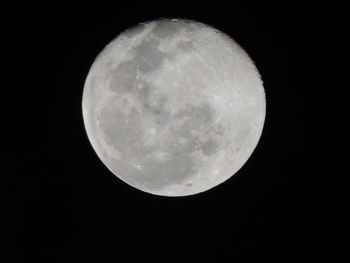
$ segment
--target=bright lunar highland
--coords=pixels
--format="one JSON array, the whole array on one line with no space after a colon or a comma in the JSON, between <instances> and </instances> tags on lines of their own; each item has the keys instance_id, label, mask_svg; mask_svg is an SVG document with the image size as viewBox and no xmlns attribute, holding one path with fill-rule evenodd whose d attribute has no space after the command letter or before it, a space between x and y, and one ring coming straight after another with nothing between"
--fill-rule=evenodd
<instances>
[{"instance_id":1,"label":"bright lunar highland","mask_svg":"<svg viewBox=\"0 0 350 263\"><path fill-rule=\"evenodd\" d=\"M237 172L249 158L257 144L261 135L265 118L265 95L261 78L254 64L247 54L233 39L212 27L194 21L173 19L161 19L140 24L124 32L108 44L97 57L90 70L85 83L82 106L84 122L88 137L94 150L107 168L123 181L136 188L149 193L166 196L180 196L191 195L208 190L225 181Z\"/></svg>"}]
</instances>

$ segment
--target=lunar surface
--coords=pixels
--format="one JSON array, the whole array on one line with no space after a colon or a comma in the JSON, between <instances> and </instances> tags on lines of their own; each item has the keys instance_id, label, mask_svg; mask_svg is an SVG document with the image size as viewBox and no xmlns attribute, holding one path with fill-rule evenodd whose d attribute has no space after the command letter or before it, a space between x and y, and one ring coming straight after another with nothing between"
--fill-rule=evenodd
<instances>
[{"instance_id":1,"label":"lunar surface","mask_svg":"<svg viewBox=\"0 0 350 263\"><path fill-rule=\"evenodd\" d=\"M88 137L98 156L109 170L126 183L140 190L157 195L170 196L184 196L203 192L225 181L236 173L250 157L261 135L265 117L265 95L261 78L254 64L245 51L232 39L223 33L207 25L193 21L172 19L161 19L140 24L124 32L108 44L95 60L86 79L83 94L83 118Z\"/></svg>"}]
</instances>

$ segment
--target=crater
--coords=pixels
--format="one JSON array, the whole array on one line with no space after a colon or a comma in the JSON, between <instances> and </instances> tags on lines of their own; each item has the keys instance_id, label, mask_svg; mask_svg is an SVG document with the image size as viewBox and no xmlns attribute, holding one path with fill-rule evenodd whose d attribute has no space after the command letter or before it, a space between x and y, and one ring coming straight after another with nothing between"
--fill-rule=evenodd
<instances>
[{"instance_id":1,"label":"crater","mask_svg":"<svg viewBox=\"0 0 350 263\"><path fill-rule=\"evenodd\" d=\"M133 169L129 171L128 179L141 184L151 191L158 191L169 186L179 184L187 180L197 173L199 165L202 165L202 159L193 159L193 153L198 152L196 137L191 132L192 129L197 128L201 125L208 125L213 119L213 112L210 105L204 104L197 107L189 104L182 112L178 114L177 118L186 119L178 126L171 126L172 121L168 126L169 132L165 144L158 146L151 151L148 151L147 157L143 156L143 160L138 160L142 165L142 170ZM213 140L209 140L199 146L204 155L212 155L218 150L218 144ZM182 138L186 143L178 143L178 138ZM139 147L144 147L140 145Z\"/></svg>"},{"instance_id":2,"label":"crater","mask_svg":"<svg viewBox=\"0 0 350 263\"><path fill-rule=\"evenodd\" d=\"M186 148L181 149L183 150L175 153L171 152L170 158L164 160L160 163L155 161L151 159L147 161L143 164L144 169L140 175L138 176L138 180L144 181L148 183L149 187L152 187L153 190L159 189L170 185L177 184L190 177L196 172L196 166L188 152Z\"/></svg>"},{"instance_id":3,"label":"crater","mask_svg":"<svg viewBox=\"0 0 350 263\"><path fill-rule=\"evenodd\" d=\"M159 94L152 94L151 87L146 83L142 89L137 89L136 95L140 101L146 103L145 110L149 114L141 116L133 107L127 117L121 112L117 103L109 103L102 110L100 117L99 125L105 136L105 142L115 149L120 151L123 156L123 160L113 160L113 167L118 170L114 172L124 180L135 186L140 186L151 191L159 191L172 185L180 184L190 178L198 172L198 168L203 164L202 156L209 156L213 155L218 151L219 143L214 138L210 138L201 142L198 145L198 136L203 134L199 128L209 126L215 120L215 113L212 107L209 103L203 103L197 106L188 104L177 112L175 117L170 118L169 113L164 109L168 99L165 95ZM146 130L142 120L151 117L153 125L159 125L157 129L168 128L164 138L160 144L146 145L142 136ZM186 143L179 143L179 137L180 139ZM167 125L161 126L161 125L167 122ZM136 162L138 166L136 170L135 166ZM210 133L215 134L213 129ZM199 156L197 159L192 156Z\"/></svg>"},{"instance_id":4,"label":"crater","mask_svg":"<svg viewBox=\"0 0 350 263\"><path fill-rule=\"evenodd\" d=\"M174 35L182 30L186 24L180 21L172 21L166 20L162 20L158 22L152 33L160 38L168 38L174 36Z\"/></svg>"}]
</instances>

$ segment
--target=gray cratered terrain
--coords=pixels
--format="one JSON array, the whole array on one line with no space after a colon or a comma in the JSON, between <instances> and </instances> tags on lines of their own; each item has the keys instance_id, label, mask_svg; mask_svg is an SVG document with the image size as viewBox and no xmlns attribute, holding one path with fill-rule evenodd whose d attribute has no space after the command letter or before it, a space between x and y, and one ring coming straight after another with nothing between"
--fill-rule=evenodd
<instances>
[{"instance_id":1,"label":"gray cratered terrain","mask_svg":"<svg viewBox=\"0 0 350 263\"><path fill-rule=\"evenodd\" d=\"M86 80L83 96L83 117L89 140L100 159L115 175L128 184L143 191L159 195L172 196L181 196L194 194L205 191L225 181L238 171L249 158L257 144L261 134L265 116L265 97L261 78L252 61L239 45L226 35L206 25L192 21L163 19L141 24L123 33L106 46L96 59L91 68Z\"/></svg>"}]
</instances>

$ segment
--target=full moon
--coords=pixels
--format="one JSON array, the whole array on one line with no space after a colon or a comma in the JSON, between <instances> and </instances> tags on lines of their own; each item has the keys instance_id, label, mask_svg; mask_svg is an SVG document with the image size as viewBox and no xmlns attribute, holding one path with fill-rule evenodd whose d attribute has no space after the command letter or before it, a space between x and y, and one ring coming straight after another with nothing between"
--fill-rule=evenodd
<instances>
[{"instance_id":1,"label":"full moon","mask_svg":"<svg viewBox=\"0 0 350 263\"><path fill-rule=\"evenodd\" d=\"M84 123L88 137L97 155L108 169L124 182L142 191L157 195L168 196L183 196L196 194L210 189L222 183L235 174L251 156L260 138L264 124L266 103L262 80L253 62L244 50L229 36L212 27L195 21L175 19L161 19L140 24L122 33L103 49L92 65L85 82L82 105Z\"/></svg>"}]
</instances>

